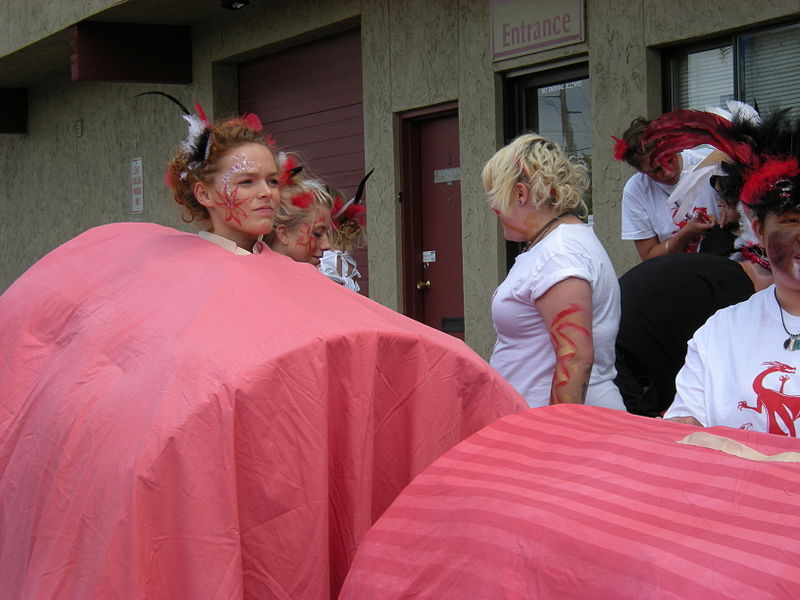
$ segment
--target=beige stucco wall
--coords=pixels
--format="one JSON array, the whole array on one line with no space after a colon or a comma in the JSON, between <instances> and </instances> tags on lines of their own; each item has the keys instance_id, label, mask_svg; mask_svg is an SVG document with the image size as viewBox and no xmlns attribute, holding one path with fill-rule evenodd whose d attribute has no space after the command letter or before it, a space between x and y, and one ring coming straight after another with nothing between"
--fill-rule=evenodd
<instances>
[{"instance_id":1,"label":"beige stucco wall","mask_svg":"<svg viewBox=\"0 0 800 600\"><path fill-rule=\"evenodd\" d=\"M489 0L274 0L253 3L241 12L224 12L193 26L194 82L189 86L79 82L70 82L66 55L56 74L37 81L30 89L30 133L0 136L0 241L4 251L0 261L0 291L45 252L91 226L112 221L140 219L184 228L162 182L164 165L186 128L171 104L154 97L136 98L138 92L154 89L171 92L187 103L202 102L211 114L224 115L236 110L236 64L240 61L355 26L362 28L365 153L366 167L378 166L369 184L370 286L372 298L394 309L402 310L400 212L396 197L401 185L397 157L398 113L453 100L459 105L466 332L467 343L487 357L494 339L489 313L489 297L504 273L503 245L494 216L484 206L479 170L501 141L502 108L499 93L502 75L521 69L547 69L571 62L588 60L591 83L595 226L620 274L637 261L631 244L619 241L620 193L631 169L612 160L610 135L618 135L635 115L656 116L661 106L659 46L691 40L798 14L797 0L773 0L765 4L742 0L618 0L586 0L586 42L492 64L489 34ZM61 31L69 25L118 3L110 0L86 0L57 3L35 0L32 4L0 3L0 77L3 73L3 56ZM136 217L130 214L130 160L144 158L145 213ZM83 134L75 132L80 120Z\"/></svg>"},{"instance_id":2,"label":"beige stucco wall","mask_svg":"<svg viewBox=\"0 0 800 600\"><path fill-rule=\"evenodd\" d=\"M0 2L0 22L2 26L0 38L0 58L60 31L67 27L116 4L116 0L70 0L56 3L51 0L26 0L24 1L8 1Z\"/></svg>"},{"instance_id":3,"label":"beige stucco wall","mask_svg":"<svg viewBox=\"0 0 800 600\"><path fill-rule=\"evenodd\" d=\"M0 145L0 202L2 206L0 238L4 252L0 264L0 289L4 289L23 271L45 253L90 227L114 221L141 220L178 225L177 213L166 199L163 174L172 146L184 135L185 127L166 102L158 102L151 98L137 98L135 94L153 88L146 85L84 82L74 83L65 75L40 82L29 90L29 133L22 135L3 135ZM131 197L130 160L142 156L145 179L145 212L135 216L130 213ZM165 90L181 93L175 86L160 86Z\"/></svg>"}]
</instances>

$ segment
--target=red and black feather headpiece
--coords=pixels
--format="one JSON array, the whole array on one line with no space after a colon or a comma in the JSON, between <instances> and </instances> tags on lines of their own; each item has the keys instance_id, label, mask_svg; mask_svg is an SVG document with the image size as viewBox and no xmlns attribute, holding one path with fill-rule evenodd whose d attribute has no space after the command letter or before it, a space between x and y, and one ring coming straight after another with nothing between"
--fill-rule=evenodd
<instances>
[{"instance_id":1,"label":"red and black feather headpiece","mask_svg":"<svg viewBox=\"0 0 800 600\"><path fill-rule=\"evenodd\" d=\"M727 176L722 181L724 196L738 200L758 213L763 211L780 213L800 206L800 118L791 124L787 110L774 112L763 118L753 119L751 114L741 111L733 114L730 120L710 112L682 109L663 114L649 125L642 139L653 144L650 163L663 165L672 156L682 150L705 144L713 146L727 155L722 167Z\"/></svg>"}]
</instances>

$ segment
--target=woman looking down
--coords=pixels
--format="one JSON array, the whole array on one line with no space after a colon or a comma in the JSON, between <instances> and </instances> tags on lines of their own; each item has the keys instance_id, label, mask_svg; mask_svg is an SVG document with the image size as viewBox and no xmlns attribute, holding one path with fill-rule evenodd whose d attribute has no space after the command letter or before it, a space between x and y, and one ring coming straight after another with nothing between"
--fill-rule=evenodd
<instances>
[{"instance_id":1,"label":"woman looking down","mask_svg":"<svg viewBox=\"0 0 800 600\"><path fill-rule=\"evenodd\" d=\"M495 293L492 302L492 317L498 337L490 363L525 397L531 407L568 402L625 409L615 384L614 345L620 318L619 288L613 266L591 227L579 219L588 212L581 196L588 185L587 168L571 159L555 144L535 134L524 134L497 152L483 168L482 179L492 210L497 214L507 240L529 243Z\"/></svg>"}]
</instances>

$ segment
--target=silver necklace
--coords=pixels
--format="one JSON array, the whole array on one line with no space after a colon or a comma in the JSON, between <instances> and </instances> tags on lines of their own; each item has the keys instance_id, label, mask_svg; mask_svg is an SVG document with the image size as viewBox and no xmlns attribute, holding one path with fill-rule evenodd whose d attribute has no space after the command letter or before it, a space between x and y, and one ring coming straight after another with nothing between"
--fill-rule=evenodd
<instances>
[{"instance_id":1,"label":"silver necklace","mask_svg":"<svg viewBox=\"0 0 800 600\"><path fill-rule=\"evenodd\" d=\"M523 251L524 252L528 250L534 245L542 238L544 233L553 225L569 213L564 213L566 214L559 215L555 217L549 221L537 231L533 237L529 241L524 248Z\"/></svg>"},{"instance_id":2,"label":"silver necklace","mask_svg":"<svg viewBox=\"0 0 800 600\"><path fill-rule=\"evenodd\" d=\"M778 304L782 326L788 337L783 344L784 349L792 351L800 350L800 333L791 333L786 327L781 304L777 297L777 291L775 287L774 294L777 305Z\"/></svg>"}]
</instances>

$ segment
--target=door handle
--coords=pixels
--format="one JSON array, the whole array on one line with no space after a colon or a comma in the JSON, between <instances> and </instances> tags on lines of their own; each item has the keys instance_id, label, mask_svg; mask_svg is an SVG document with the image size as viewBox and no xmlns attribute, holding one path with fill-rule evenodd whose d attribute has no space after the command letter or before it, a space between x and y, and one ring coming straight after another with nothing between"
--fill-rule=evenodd
<instances>
[{"instance_id":1,"label":"door handle","mask_svg":"<svg viewBox=\"0 0 800 600\"><path fill-rule=\"evenodd\" d=\"M416 289L421 291L425 290L429 290L431 287L431 282L428 280L424 281L417 281L416 284Z\"/></svg>"}]
</instances>

